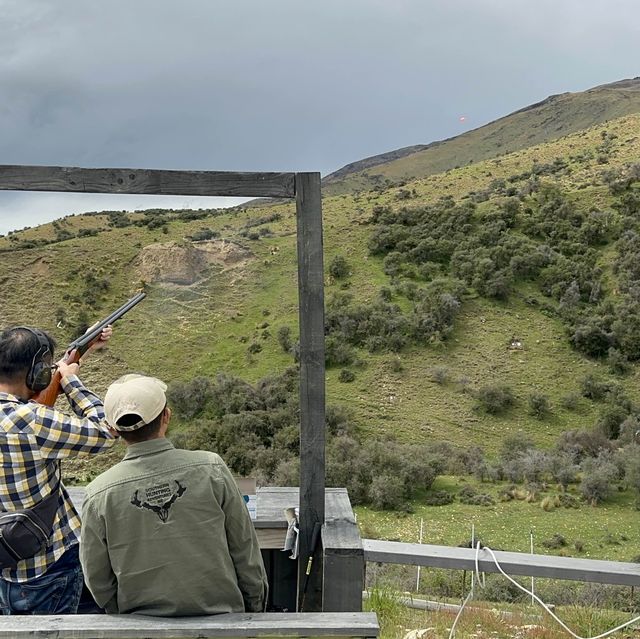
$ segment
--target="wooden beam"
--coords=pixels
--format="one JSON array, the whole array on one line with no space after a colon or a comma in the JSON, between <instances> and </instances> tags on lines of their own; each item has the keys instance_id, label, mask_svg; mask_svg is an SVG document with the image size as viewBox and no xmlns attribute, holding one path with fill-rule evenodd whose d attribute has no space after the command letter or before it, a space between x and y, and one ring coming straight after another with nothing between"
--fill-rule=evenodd
<instances>
[{"instance_id":1,"label":"wooden beam","mask_svg":"<svg viewBox=\"0 0 640 639\"><path fill-rule=\"evenodd\" d=\"M323 598L322 611L361 611L365 569L364 555L359 530L346 489L334 489L328 488L326 492L325 502L326 508L325 524L322 529L323 569Z\"/></svg>"},{"instance_id":2,"label":"wooden beam","mask_svg":"<svg viewBox=\"0 0 640 639\"><path fill-rule=\"evenodd\" d=\"M315 530L317 540L325 515L325 384L324 323L324 285L321 193L319 173L296 173L295 185L296 191L300 345L300 488L299 586L301 590L305 583L305 575ZM299 610L320 611L322 606L322 559L321 544L317 543L313 557L313 570L305 593L299 592Z\"/></svg>"},{"instance_id":3,"label":"wooden beam","mask_svg":"<svg viewBox=\"0 0 640 639\"><path fill-rule=\"evenodd\" d=\"M195 171L113 168L81 168L75 167L0 165L0 190L45 191L97 193L173 195L272 197L286 197L291 198L295 196L295 173Z\"/></svg>"},{"instance_id":4,"label":"wooden beam","mask_svg":"<svg viewBox=\"0 0 640 639\"><path fill-rule=\"evenodd\" d=\"M365 564L362 544L358 528L352 513L350 517L336 520L328 520L322 530L323 562L323 603L322 608L324 612L335 611L362 611L362 593L364 589Z\"/></svg>"},{"instance_id":5,"label":"wooden beam","mask_svg":"<svg viewBox=\"0 0 640 639\"><path fill-rule=\"evenodd\" d=\"M493 551L502 568L507 574L631 586L640 586L640 564L563 557L499 551ZM475 549L422 544L415 544L362 539L365 561L372 562L427 566L441 568L474 571L476 554ZM500 572L487 550L481 550L479 556L479 569L483 572L493 573Z\"/></svg>"},{"instance_id":6,"label":"wooden beam","mask_svg":"<svg viewBox=\"0 0 640 639\"><path fill-rule=\"evenodd\" d=\"M143 637L150 639L196 639L226 637L378 637L379 627L375 613L335 613L331 614L315 613L230 613L200 617L155 617L131 614L123 615L62 615L6 616L0 625L0 639L52 639L136 639Z\"/></svg>"}]
</instances>

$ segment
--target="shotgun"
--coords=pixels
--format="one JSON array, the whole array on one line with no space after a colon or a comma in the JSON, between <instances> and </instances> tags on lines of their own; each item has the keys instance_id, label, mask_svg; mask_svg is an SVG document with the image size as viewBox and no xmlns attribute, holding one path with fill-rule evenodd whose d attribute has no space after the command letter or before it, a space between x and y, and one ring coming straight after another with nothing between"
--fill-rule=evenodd
<instances>
[{"instance_id":1,"label":"shotgun","mask_svg":"<svg viewBox=\"0 0 640 639\"><path fill-rule=\"evenodd\" d=\"M139 293L128 301L107 317L94 325L83 335L72 342L67 348L63 357L63 360L68 363L77 363L83 355L100 337L103 328L114 323L146 297L146 293ZM61 391L61 374L57 369L53 375L49 386L35 396L33 400L39 403L52 407Z\"/></svg>"}]
</instances>

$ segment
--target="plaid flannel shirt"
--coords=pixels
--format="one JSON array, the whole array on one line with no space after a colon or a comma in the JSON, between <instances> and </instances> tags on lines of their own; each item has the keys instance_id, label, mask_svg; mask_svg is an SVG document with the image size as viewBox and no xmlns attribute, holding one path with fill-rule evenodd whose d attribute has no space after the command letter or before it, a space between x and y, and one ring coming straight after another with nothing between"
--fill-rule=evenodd
<instances>
[{"instance_id":1,"label":"plaid flannel shirt","mask_svg":"<svg viewBox=\"0 0 640 639\"><path fill-rule=\"evenodd\" d=\"M60 476L60 459L97 454L110 448L115 440L106 427L102 400L84 386L75 375L62 378L62 388L75 414L71 415L35 402L25 402L8 393L0 393L0 510L7 511L31 507L56 490ZM81 521L66 490L61 482L58 508L49 541L44 549L33 557L19 562L15 569L6 568L2 572L2 579L14 582L25 582L41 576L61 557L65 550L79 542Z\"/></svg>"}]
</instances>

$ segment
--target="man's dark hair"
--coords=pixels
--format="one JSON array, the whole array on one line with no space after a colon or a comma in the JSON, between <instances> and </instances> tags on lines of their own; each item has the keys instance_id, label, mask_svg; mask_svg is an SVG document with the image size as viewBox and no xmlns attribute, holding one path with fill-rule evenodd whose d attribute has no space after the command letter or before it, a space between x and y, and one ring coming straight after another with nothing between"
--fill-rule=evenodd
<instances>
[{"instance_id":1,"label":"man's dark hair","mask_svg":"<svg viewBox=\"0 0 640 639\"><path fill-rule=\"evenodd\" d=\"M122 438L128 443L139 443L156 437L160 429L163 415L166 409L166 405L157 417L147 424L135 430L129 431L118 431ZM133 414L129 414L121 416L117 423L120 426L125 426L133 424L140 421L140 416Z\"/></svg>"},{"instance_id":2,"label":"man's dark hair","mask_svg":"<svg viewBox=\"0 0 640 639\"><path fill-rule=\"evenodd\" d=\"M0 381L16 383L25 377L41 347L38 337L32 332L21 327L13 327L4 330L0 335ZM53 357L56 344L54 340L47 332L41 331L49 344L49 350Z\"/></svg>"}]
</instances>

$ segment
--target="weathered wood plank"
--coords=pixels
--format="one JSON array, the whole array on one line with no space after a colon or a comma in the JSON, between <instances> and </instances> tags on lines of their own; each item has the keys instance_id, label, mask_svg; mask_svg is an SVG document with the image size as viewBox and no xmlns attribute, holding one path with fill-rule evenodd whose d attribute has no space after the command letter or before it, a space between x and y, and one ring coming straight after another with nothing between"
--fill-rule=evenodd
<instances>
[{"instance_id":1,"label":"weathered wood plank","mask_svg":"<svg viewBox=\"0 0 640 639\"><path fill-rule=\"evenodd\" d=\"M314 613L236 613L212 616L164 618L138 615L61 615L39 616L5 616L0 625L0 639L42 638L71 639L138 639L142 637L149 639L182 639L218 637L263 637L267 636L310 637L316 636L331 637L378 637L379 627L375 613L334 613L330 614Z\"/></svg>"},{"instance_id":2,"label":"weathered wood plank","mask_svg":"<svg viewBox=\"0 0 640 639\"><path fill-rule=\"evenodd\" d=\"M325 374L324 335L324 285L321 193L320 173L296 173L297 242L299 295L300 353L300 541L299 585L302 590L305 583L305 572L310 554L313 554L313 569L304 594L299 593L299 610L304 597L304 609L310 611L322 610L322 556L320 543L313 549L314 531L324 524L325 510Z\"/></svg>"},{"instance_id":3,"label":"weathered wood plank","mask_svg":"<svg viewBox=\"0 0 640 639\"><path fill-rule=\"evenodd\" d=\"M493 551L504 572L510 575L530 576L632 586L640 586L640 564L562 557L499 551ZM365 561L371 562L405 564L474 571L475 567L476 550L472 549L423 544L415 544L362 539ZM479 557L479 569L484 572L491 573L499 572L489 553L481 550Z\"/></svg>"},{"instance_id":4,"label":"weathered wood plank","mask_svg":"<svg viewBox=\"0 0 640 639\"><path fill-rule=\"evenodd\" d=\"M353 517L327 521L322 531L323 561L323 611L360 611L362 607L362 593L364 589L365 564L364 553L358 527Z\"/></svg>"},{"instance_id":5,"label":"weathered wood plank","mask_svg":"<svg viewBox=\"0 0 640 639\"><path fill-rule=\"evenodd\" d=\"M286 197L291 198L295 196L295 173L259 172L187 171L173 170L112 168L89 168L50 166L0 165L0 190L51 191L97 193L219 196Z\"/></svg>"}]
</instances>

